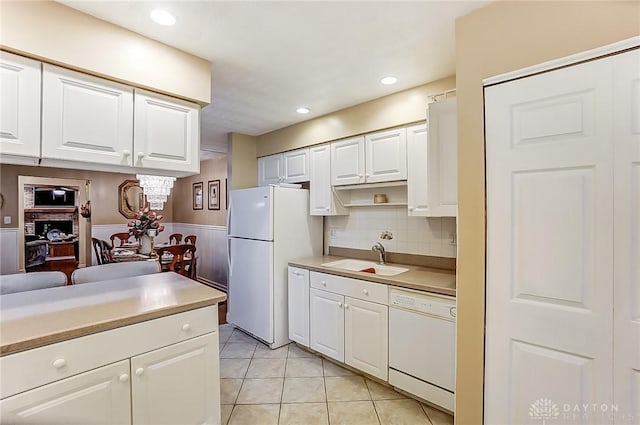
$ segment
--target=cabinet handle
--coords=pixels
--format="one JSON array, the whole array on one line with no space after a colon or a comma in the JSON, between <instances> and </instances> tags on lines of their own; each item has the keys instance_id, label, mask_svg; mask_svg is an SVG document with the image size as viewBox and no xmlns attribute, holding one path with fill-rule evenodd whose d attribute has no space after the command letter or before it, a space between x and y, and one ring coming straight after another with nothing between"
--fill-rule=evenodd
<instances>
[{"instance_id":1,"label":"cabinet handle","mask_svg":"<svg viewBox=\"0 0 640 425\"><path fill-rule=\"evenodd\" d=\"M457 315L457 311L456 307L451 307L450 310L450 314L452 317L456 317Z\"/></svg>"},{"instance_id":2,"label":"cabinet handle","mask_svg":"<svg viewBox=\"0 0 640 425\"><path fill-rule=\"evenodd\" d=\"M342 302L338 302L338 307L342 308L343 306Z\"/></svg>"},{"instance_id":3,"label":"cabinet handle","mask_svg":"<svg viewBox=\"0 0 640 425\"><path fill-rule=\"evenodd\" d=\"M144 371L145 370L141 367L139 368L137 368L135 372L136 375L139 376L143 375Z\"/></svg>"},{"instance_id":4,"label":"cabinet handle","mask_svg":"<svg viewBox=\"0 0 640 425\"><path fill-rule=\"evenodd\" d=\"M324 286L326 286L326 281L323 280L322 282L321 280L321 284Z\"/></svg>"},{"instance_id":5,"label":"cabinet handle","mask_svg":"<svg viewBox=\"0 0 640 425\"><path fill-rule=\"evenodd\" d=\"M190 331L191 327L190 329L190 324L187 323L182 326L182 330L186 332Z\"/></svg>"},{"instance_id":6,"label":"cabinet handle","mask_svg":"<svg viewBox=\"0 0 640 425\"><path fill-rule=\"evenodd\" d=\"M359 179L360 178L364 177L364 175L362 174L358 174Z\"/></svg>"},{"instance_id":7,"label":"cabinet handle","mask_svg":"<svg viewBox=\"0 0 640 425\"><path fill-rule=\"evenodd\" d=\"M143 152L138 152L137 156L140 160L141 159L145 157L145 153Z\"/></svg>"},{"instance_id":8,"label":"cabinet handle","mask_svg":"<svg viewBox=\"0 0 640 425\"><path fill-rule=\"evenodd\" d=\"M345 303L344 306L345 309L348 309L349 307L349 305Z\"/></svg>"},{"instance_id":9,"label":"cabinet handle","mask_svg":"<svg viewBox=\"0 0 640 425\"><path fill-rule=\"evenodd\" d=\"M56 359L53 363L53 366L58 369L60 369L66 366L66 360L63 358L58 358L60 359Z\"/></svg>"},{"instance_id":10,"label":"cabinet handle","mask_svg":"<svg viewBox=\"0 0 640 425\"><path fill-rule=\"evenodd\" d=\"M131 155L131 151L127 149L123 150L123 154L126 158L127 157Z\"/></svg>"},{"instance_id":11,"label":"cabinet handle","mask_svg":"<svg viewBox=\"0 0 640 425\"><path fill-rule=\"evenodd\" d=\"M369 291L367 289L363 289L363 293L364 295L368 295L369 293Z\"/></svg>"},{"instance_id":12,"label":"cabinet handle","mask_svg":"<svg viewBox=\"0 0 640 425\"><path fill-rule=\"evenodd\" d=\"M331 209L329 207L325 207L324 209L325 211L329 211Z\"/></svg>"},{"instance_id":13,"label":"cabinet handle","mask_svg":"<svg viewBox=\"0 0 640 425\"><path fill-rule=\"evenodd\" d=\"M124 382L123 383L128 381L129 377L129 375L125 373L125 374L120 375L119 380L120 382Z\"/></svg>"},{"instance_id":14,"label":"cabinet handle","mask_svg":"<svg viewBox=\"0 0 640 425\"><path fill-rule=\"evenodd\" d=\"M415 208L416 207L410 206L408 208L409 211L413 211Z\"/></svg>"}]
</instances>

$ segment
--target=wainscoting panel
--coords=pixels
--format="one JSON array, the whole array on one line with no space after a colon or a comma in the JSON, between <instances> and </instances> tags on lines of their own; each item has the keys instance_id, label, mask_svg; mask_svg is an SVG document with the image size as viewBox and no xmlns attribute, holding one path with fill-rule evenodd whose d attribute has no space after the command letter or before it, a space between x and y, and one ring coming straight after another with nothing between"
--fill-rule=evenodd
<instances>
[{"instance_id":1,"label":"wainscoting panel","mask_svg":"<svg viewBox=\"0 0 640 425\"><path fill-rule=\"evenodd\" d=\"M18 273L19 269L19 233L18 228L0 228L0 275Z\"/></svg>"}]
</instances>

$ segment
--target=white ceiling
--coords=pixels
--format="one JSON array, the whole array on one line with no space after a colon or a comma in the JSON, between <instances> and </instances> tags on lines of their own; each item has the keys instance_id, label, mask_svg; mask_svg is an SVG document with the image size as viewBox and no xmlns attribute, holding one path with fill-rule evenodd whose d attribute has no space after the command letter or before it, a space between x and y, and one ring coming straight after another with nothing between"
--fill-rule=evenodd
<instances>
[{"instance_id":1,"label":"white ceiling","mask_svg":"<svg viewBox=\"0 0 640 425\"><path fill-rule=\"evenodd\" d=\"M202 153L227 151L227 134L231 132L258 135L353 105L455 74L455 19L485 5L490 1L446 1L380 2L296 1L292 2L268 1L84 1L62 0L64 4L211 61L212 65L212 103L202 110ZM177 22L173 27L162 27L148 18L151 9L162 7L175 15ZM400 81L391 87L380 84L380 77L394 74ZM294 110L303 105L312 109L309 115L299 115Z\"/></svg>"}]
</instances>

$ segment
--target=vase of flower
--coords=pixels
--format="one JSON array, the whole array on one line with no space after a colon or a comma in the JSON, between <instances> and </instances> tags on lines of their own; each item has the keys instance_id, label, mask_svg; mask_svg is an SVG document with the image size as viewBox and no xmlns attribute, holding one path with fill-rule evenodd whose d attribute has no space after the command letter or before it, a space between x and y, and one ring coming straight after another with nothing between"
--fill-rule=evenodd
<instances>
[{"instance_id":1,"label":"vase of flower","mask_svg":"<svg viewBox=\"0 0 640 425\"><path fill-rule=\"evenodd\" d=\"M129 233L140 239L140 253L144 255L151 255L153 251L153 237L158 233L164 230L164 226L159 222L164 216L159 215L145 207L145 209L135 214L134 220L132 220L128 223Z\"/></svg>"}]
</instances>

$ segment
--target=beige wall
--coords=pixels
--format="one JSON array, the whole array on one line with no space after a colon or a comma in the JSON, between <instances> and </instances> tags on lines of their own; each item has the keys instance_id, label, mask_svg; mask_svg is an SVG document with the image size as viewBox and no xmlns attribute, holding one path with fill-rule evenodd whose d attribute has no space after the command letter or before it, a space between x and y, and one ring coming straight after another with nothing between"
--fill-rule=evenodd
<instances>
[{"instance_id":1,"label":"beige wall","mask_svg":"<svg viewBox=\"0 0 640 425\"><path fill-rule=\"evenodd\" d=\"M640 2L559 2L528 2L498 2L478 10L458 20L456 27L456 66L458 109L459 201L458 238L459 244L457 296L458 309L457 330L457 343L456 424L482 424L485 263L485 222L484 135L482 79L488 77L608 44L640 34Z\"/></svg>"},{"instance_id":2,"label":"beige wall","mask_svg":"<svg viewBox=\"0 0 640 425\"><path fill-rule=\"evenodd\" d=\"M239 189L253 187L257 186L257 169L256 146L256 137L235 133L229 134L229 152L228 171L230 188L235 189Z\"/></svg>"},{"instance_id":3,"label":"beige wall","mask_svg":"<svg viewBox=\"0 0 640 425\"><path fill-rule=\"evenodd\" d=\"M347 137L379 130L426 119L426 106L429 102L431 95L455 88L455 77L452 76L351 107L259 136L257 140L257 156L262 156Z\"/></svg>"},{"instance_id":4,"label":"beige wall","mask_svg":"<svg viewBox=\"0 0 640 425\"><path fill-rule=\"evenodd\" d=\"M119 27L55 2L2 1L0 21L0 48L49 62L145 88L206 104L211 102L211 64L207 61Z\"/></svg>"},{"instance_id":5,"label":"beige wall","mask_svg":"<svg viewBox=\"0 0 640 425\"><path fill-rule=\"evenodd\" d=\"M18 227L18 175L26 176L60 178L91 180L91 192L90 196L92 208L92 214L91 221L92 225L115 224L121 223L125 225L128 220L118 212L118 187L124 180L135 179L135 175L126 174L52 168L9 165L1 164L0 169L0 191L4 197L5 201L0 213L1 217L11 216L13 223L6 225L0 220L0 226L14 228ZM165 217L163 222L172 222L172 201L170 197L162 213Z\"/></svg>"},{"instance_id":6,"label":"beige wall","mask_svg":"<svg viewBox=\"0 0 640 425\"><path fill-rule=\"evenodd\" d=\"M173 197L173 221L177 223L182 223L201 224L222 226L226 226L226 193L225 180L227 177L227 156L220 157L200 162L200 175L181 178L177 180L172 191ZM220 180L220 210L208 210L208 180ZM192 184L196 182L202 182L204 191L203 210L193 210Z\"/></svg>"}]
</instances>

